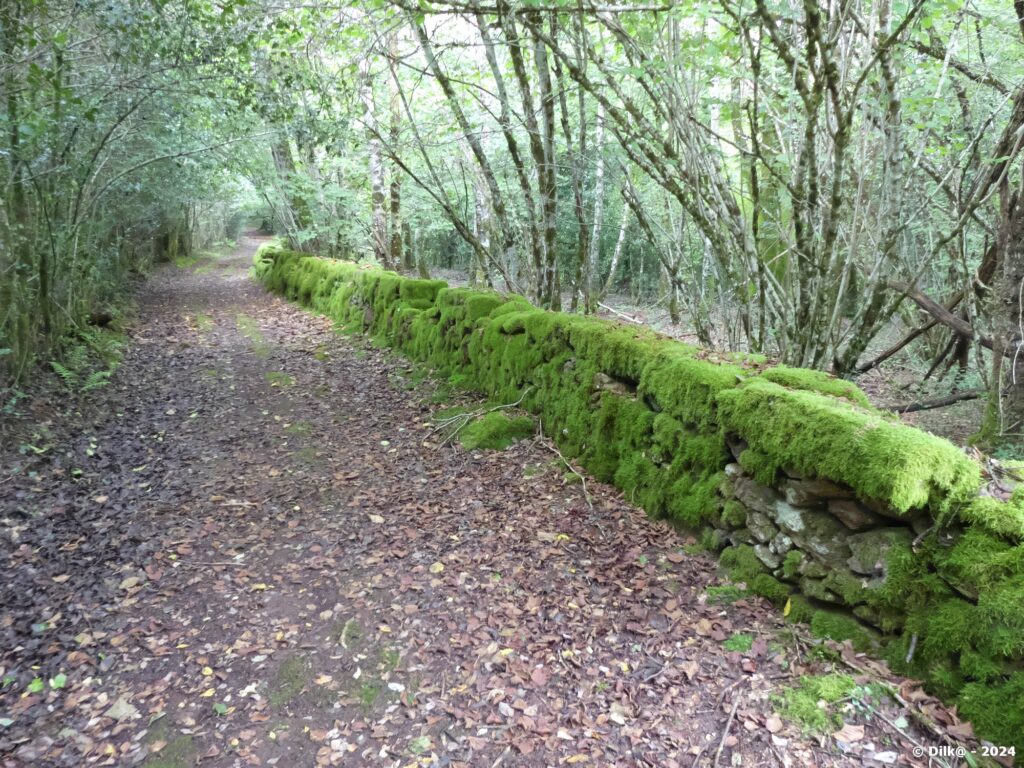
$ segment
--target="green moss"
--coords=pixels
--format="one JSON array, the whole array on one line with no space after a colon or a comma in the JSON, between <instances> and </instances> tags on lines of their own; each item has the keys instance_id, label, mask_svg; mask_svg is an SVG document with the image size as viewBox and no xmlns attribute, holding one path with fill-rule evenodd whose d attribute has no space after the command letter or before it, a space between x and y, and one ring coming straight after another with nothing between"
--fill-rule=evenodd
<instances>
[{"instance_id":1,"label":"green moss","mask_svg":"<svg viewBox=\"0 0 1024 768\"><path fill-rule=\"evenodd\" d=\"M191 735L177 734L173 731L166 715L155 722L149 729L145 738L145 743L152 744L163 741L165 745L159 752L150 754L142 764L146 768L191 768L195 763L198 754L198 750Z\"/></svg>"},{"instance_id":2,"label":"green moss","mask_svg":"<svg viewBox=\"0 0 1024 768\"><path fill-rule=\"evenodd\" d=\"M701 536L704 547L715 552L727 543L723 529L736 532L746 525L746 510L731 497L723 469L731 460L725 437L743 439L748 446L738 462L761 483L773 485L783 470L848 485L869 506L880 505L909 519L928 513L943 535L930 534L911 547L909 529L886 543L884 584L871 584L840 571L817 574L813 587L853 608L855 614L896 634L883 649L893 665L929 681L933 689L953 698L964 690L985 727L997 728L979 684L1007 687L1020 673L1024 631L1019 609L1024 599L1024 488L1006 502L978 497L980 466L946 441L905 426L872 408L857 387L817 372L775 366L758 356L718 355L670 340L647 329L535 309L523 298L407 278L381 270L295 253L275 246L258 251L252 273L268 288L333 319L340 329L369 334L375 345L392 347L461 386L502 404L521 400L522 409L538 415L546 433L598 479L614 483L652 515L668 517ZM788 609L788 619L809 622L817 635L852 640L857 648L875 647L881 638L846 612L824 610L767 571L748 545L725 547L720 561L732 580ZM464 429L463 443L500 447L534 432L532 420L496 412ZM239 315L239 328L259 355L271 352L254 320ZM802 581L800 554L793 551L782 563L782 577ZM917 653L905 663L913 637Z\"/></svg>"},{"instance_id":3,"label":"green moss","mask_svg":"<svg viewBox=\"0 0 1024 768\"><path fill-rule=\"evenodd\" d=\"M811 631L816 637L830 639L841 642L849 639L856 650L863 651L878 647L880 639L878 633L870 629L848 614L836 611L822 609L815 612L811 620Z\"/></svg>"},{"instance_id":4,"label":"green moss","mask_svg":"<svg viewBox=\"0 0 1024 768\"><path fill-rule=\"evenodd\" d=\"M851 676L837 674L819 676L802 676L799 685L772 696L772 702L776 705L781 716L797 725L803 733L808 735L829 733L842 726L842 720L833 706L854 693L857 685Z\"/></svg>"},{"instance_id":5,"label":"green moss","mask_svg":"<svg viewBox=\"0 0 1024 768\"><path fill-rule=\"evenodd\" d=\"M745 596L745 590L733 584L727 584L719 586L710 586L705 590L708 597L708 602L714 605L729 604L733 603Z\"/></svg>"},{"instance_id":6,"label":"green moss","mask_svg":"<svg viewBox=\"0 0 1024 768\"><path fill-rule=\"evenodd\" d=\"M810 391L845 399L868 410L874 410L867 396L855 385L851 382L835 378L821 371L793 368L780 365L761 372L759 378L775 383L790 389Z\"/></svg>"},{"instance_id":7,"label":"green moss","mask_svg":"<svg viewBox=\"0 0 1024 768\"><path fill-rule=\"evenodd\" d=\"M804 554L799 550L794 549L787 553L782 564L783 573L787 578L794 579L799 575L800 569L805 559Z\"/></svg>"},{"instance_id":8,"label":"green moss","mask_svg":"<svg viewBox=\"0 0 1024 768\"><path fill-rule=\"evenodd\" d=\"M1024 672L1017 671L1000 682L972 682L964 686L957 699L960 714L971 721L977 732L999 745L1016 747L1017 754L1024 753Z\"/></svg>"},{"instance_id":9,"label":"green moss","mask_svg":"<svg viewBox=\"0 0 1024 768\"><path fill-rule=\"evenodd\" d=\"M748 590L754 594L765 597L777 605L784 605L791 593L791 588L766 572L765 567L757 557L752 546L741 545L726 548L721 555L720 563L733 581L746 583Z\"/></svg>"},{"instance_id":10,"label":"green moss","mask_svg":"<svg viewBox=\"0 0 1024 768\"><path fill-rule=\"evenodd\" d=\"M767 477L766 467L794 469L807 476L827 478L851 486L862 498L881 501L900 514L927 507L940 512L971 498L980 484L979 466L946 440L887 420L876 413L818 393L792 390L759 378L718 394L718 409L726 430L743 438L758 455L758 478Z\"/></svg>"},{"instance_id":11,"label":"green moss","mask_svg":"<svg viewBox=\"0 0 1024 768\"><path fill-rule=\"evenodd\" d=\"M1024 541L1024 486L1017 489L1009 501L1005 502L986 496L978 498L960 508L957 516L966 523L982 527L1011 541L1018 542Z\"/></svg>"},{"instance_id":12,"label":"green moss","mask_svg":"<svg viewBox=\"0 0 1024 768\"><path fill-rule=\"evenodd\" d=\"M747 545L741 545L727 548L721 553L720 562L733 581L747 581L765 573L765 567L757 557L752 546Z\"/></svg>"},{"instance_id":13,"label":"green moss","mask_svg":"<svg viewBox=\"0 0 1024 768\"><path fill-rule=\"evenodd\" d=\"M488 449L503 450L516 441L530 437L535 433L536 427L533 419L525 416L511 418L500 411L493 411L463 428L459 433L460 442L467 449L483 448Z\"/></svg>"},{"instance_id":14,"label":"green moss","mask_svg":"<svg viewBox=\"0 0 1024 768\"><path fill-rule=\"evenodd\" d=\"M752 647L754 639L752 635L743 633L735 633L723 643L723 648L728 651L744 653L749 651Z\"/></svg>"},{"instance_id":15,"label":"green moss","mask_svg":"<svg viewBox=\"0 0 1024 768\"><path fill-rule=\"evenodd\" d=\"M300 655L291 655L282 662L268 688L268 701L271 707L278 708L285 706L300 695L311 678L311 671L306 661Z\"/></svg>"},{"instance_id":16,"label":"green moss","mask_svg":"<svg viewBox=\"0 0 1024 768\"><path fill-rule=\"evenodd\" d=\"M734 499L728 499L723 506L721 518L723 525L731 529L741 528L746 525L747 511L743 505Z\"/></svg>"},{"instance_id":17,"label":"green moss","mask_svg":"<svg viewBox=\"0 0 1024 768\"><path fill-rule=\"evenodd\" d=\"M788 599L787 604L790 610L786 616L787 620L791 622L809 624L812 620L817 610L806 597L798 594L793 594Z\"/></svg>"}]
</instances>

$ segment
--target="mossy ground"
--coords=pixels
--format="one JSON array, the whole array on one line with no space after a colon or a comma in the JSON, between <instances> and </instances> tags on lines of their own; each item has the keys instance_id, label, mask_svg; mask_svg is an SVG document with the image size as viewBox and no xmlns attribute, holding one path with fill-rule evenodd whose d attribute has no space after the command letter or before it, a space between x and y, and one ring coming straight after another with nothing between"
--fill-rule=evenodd
<instances>
[{"instance_id":1,"label":"mossy ground","mask_svg":"<svg viewBox=\"0 0 1024 768\"><path fill-rule=\"evenodd\" d=\"M165 745L157 752L150 754L142 764L146 768L192 768L198 756L198 750L191 735L175 733L166 715L153 723L149 729L145 739L146 743L150 745L165 741Z\"/></svg>"},{"instance_id":2,"label":"mossy ground","mask_svg":"<svg viewBox=\"0 0 1024 768\"><path fill-rule=\"evenodd\" d=\"M485 414L480 418L471 422L459 431L459 439L464 448L471 449L479 448L497 450L504 450L517 441L531 437L536 431L535 421L527 416L508 416L503 412L495 411Z\"/></svg>"},{"instance_id":3,"label":"mossy ground","mask_svg":"<svg viewBox=\"0 0 1024 768\"><path fill-rule=\"evenodd\" d=\"M312 679L312 670L309 664L302 656L295 654L284 659L278 668L273 678L269 681L267 695L268 703L272 708L279 709L284 707L298 697L305 689Z\"/></svg>"},{"instance_id":4,"label":"mossy ground","mask_svg":"<svg viewBox=\"0 0 1024 768\"><path fill-rule=\"evenodd\" d=\"M835 705L852 694L858 686L852 677L840 674L829 674L820 676L802 676L797 686L785 690L780 694L773 696L772 701L781 716L795 725L805 734L824 734L835 730L842 725L842 720L836 709Z\"/></svg>"}]
</instances>

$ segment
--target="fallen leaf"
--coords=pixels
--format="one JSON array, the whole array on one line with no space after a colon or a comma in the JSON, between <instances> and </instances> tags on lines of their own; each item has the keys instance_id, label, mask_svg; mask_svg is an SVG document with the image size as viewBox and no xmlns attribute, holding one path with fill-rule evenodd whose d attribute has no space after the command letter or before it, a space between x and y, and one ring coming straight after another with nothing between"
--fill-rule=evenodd
<instances>
[{"instance_id":1,"label":"fallen leaf","mask_svg":"<svg viewBox=\"0 0 1024 768\"><path fill-rule=\"evenodd\" d=\"M123 696L116 700L114 704L105 712L105 716L120 721L137 718L139 714L138 710Z\"/></svg>"},{"instance_id":2,"label":"fallen leaf","mask_svg":"<svg viewBox=\"0 0 1024 768\"><path fill-rule=\"evenodd\" d=\"M860 741L864 738L865 730L863 725L844 724L843 728L833 733L833 736L836 740L848 743Z\"/></svg>"}]
</instances>

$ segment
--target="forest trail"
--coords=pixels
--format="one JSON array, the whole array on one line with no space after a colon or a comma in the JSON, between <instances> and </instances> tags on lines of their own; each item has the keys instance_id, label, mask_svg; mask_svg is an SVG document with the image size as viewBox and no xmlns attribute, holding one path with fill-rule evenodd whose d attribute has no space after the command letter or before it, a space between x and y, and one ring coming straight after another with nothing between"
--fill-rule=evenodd
<instances>
[{"instance_id":1,"label":"forest trail","mask_svg":"<svg viewBox=\"0 0 1024 768\"><path fill-rule=\"evenodd\" d=\"M868 692L866 676L833 707L835 738L814 739L775 715L772 698L827 666L770 605L720 581L713 559L661 522L650 520L608 486L588 485L593 506L543 441L525 441L500 454L439 445L430 421L434 388L409 363L334 331L329 323L267 294L246 275L259 239L248 235L230 257L159 269L142 289L130 349L112 383L63 413L35 401L37 455L5 439L0 510L4 519L0 766L146 765L155 768L267 765L607 766L914 765L913 744L940 744L914 724L914 714ZM941 723L942 707L908 684L903 695ZM839 649L852 665L877 672L879 665Z\"/></svg>"}]
</instances>

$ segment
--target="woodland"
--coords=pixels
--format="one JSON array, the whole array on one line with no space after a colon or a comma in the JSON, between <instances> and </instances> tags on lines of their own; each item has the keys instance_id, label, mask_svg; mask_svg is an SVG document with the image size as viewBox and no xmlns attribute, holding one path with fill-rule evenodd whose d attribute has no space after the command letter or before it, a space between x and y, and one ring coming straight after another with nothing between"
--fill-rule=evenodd
<instances>
[{"instance_id":1,"label":"woodland","mask_svg":"<svg viewBox=\"0 0 1024 768\"><path fill-rule=\"evenodd\" d=\"M16 0L3 4L0 47L3 89L0 238L0 365L8 386L31 379L40 366L69 372L92 349L108 352L98 332L131 281L153 261L183 257L237 234L254 217L295 249L521 293L543 308L630 315L627 307L661 310L669 324L708 349L761 353L788 365L821 369L851 380L894 359L932 386L924 408L982 397L972 428L974 442L988 449L1018 453L1024 404L1021 348L1024 208L1020 201L1024 136L1024 4L947 0L775 3L758 0L665 3L413 2L312 3Z\"/></svg>"},{"instance_id":2,"label":"woodland","mask_svg":"<svg viewBox=\"0 0 1024 768\"><path fill-rule=\"evenodd\" d=\"M603 765L679 768L734 766L1012 766L1024 734L1024 0L0 0L0 767L478 766Z\"/></svg>"}]
</instances>

